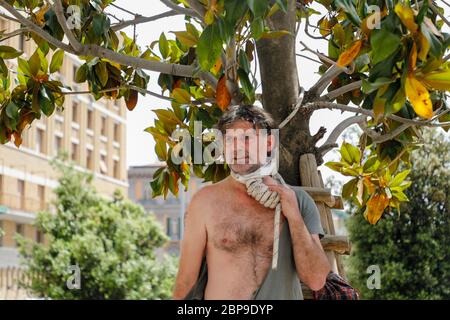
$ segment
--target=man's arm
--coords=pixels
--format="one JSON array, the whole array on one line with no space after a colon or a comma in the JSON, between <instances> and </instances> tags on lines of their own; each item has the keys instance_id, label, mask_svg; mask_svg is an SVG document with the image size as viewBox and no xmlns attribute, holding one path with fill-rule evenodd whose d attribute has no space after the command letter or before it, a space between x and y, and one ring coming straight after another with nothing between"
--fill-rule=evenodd
<instances>
[{"instance_id":1,"label":"man's arm","mask_svg":"<svg viewBox=\"0 0 450 320\"><path fill-rule=\"evenodd\" d=\"M318 234L310 234L306 226L300 213L296 214L287 219L289 224L293 246L294 257L297 271L300 278L310 289L315 291L321 289L324 285L328 274L331 268L323 249Z\"/></svg>"},{"instance_id":2,"label":"man's arm","mask_svg":"<svg viewBox=\"0 0 450 320\"><path fill-rule=\"evenodd\" d=\"M317 234L311 234L308 229L301 214L295 191L287 186L281 184L269 177L265 177L264 181L271 191L276 191L280 196L280 200L283 214L288 222L292 240L294 257L297 272L300 279L312 290L316 291L322 288L326 282L326 278L331 268Z\"/></svg>"},{"instance_id":3,"label":"man's arm","mask_svg":"<svg viewBox=\"0 0 450 320\"><path fill-rule=\"evenodd\" d=\"M185 214L184 231L184 235L181 244L181 248L179 264L179 268L175 283L175 287L173 293L173 300L179 300L184 299L197 280L199 275L201 264L205 251L207 235L204 215L204 211L200 210L200 205L201 201L199 197L200 190L194 196L191 201Z\"/></svg>"}]
</instances>

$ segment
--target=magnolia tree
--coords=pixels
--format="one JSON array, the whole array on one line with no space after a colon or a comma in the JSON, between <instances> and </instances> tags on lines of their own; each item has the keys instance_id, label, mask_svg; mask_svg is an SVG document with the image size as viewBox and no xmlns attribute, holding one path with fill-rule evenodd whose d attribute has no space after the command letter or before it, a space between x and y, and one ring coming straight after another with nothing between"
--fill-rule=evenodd
<instances>
[{"instance_id":1,"label":"magnolia tree","mask_svg":"<svg viewBox=\"0 0 450 320\"><path fill-rule=\"evenodd\" d=\"M151 184L154 196L178 193L179 181L187 188L191 164L188 158L180 163L172 161L171 154L179 142L172 135L175 130L186 129L190 134L191 141L204 147L213 142L201 133L212 128L223 111L232 104L260 102L279 124L286 118L290 119L280 132L280 172L290 185L300 185L299 159L302 154L314 154L317 164L322 164L324 154L337 146L336 140L345 128L356 123L363 129L359 145L355 146L345 143L340 147L341 161L327 164L333 169L353 178L343 188L343 195L363 209L366 217L371 223L376 223L385 211L394 208L407 199L403 191L409 184L404 181L409 171L398 172L399 163L409 163L410 151L423 141L421 127L450 126L446 95L450 86L449 35L443 31L449 23L444 14L445 1L416 0L160 0L169 10L154 16L143 16L136 13L131 20L116 20L109 9L129 11L108 0L0 0L3 18L20 23L20 28L10 33L0 33L0 40L24 34L37 44L36 52L26 59L16 48L0 46L0 70L2 74L0 132L1 143L12 140L19 147L23 129L42 116L51 116L55 108L63 105L65 95L76 93L58 81L56 75L66 54L75 55L85 62L77 69L76 82L88 84L89 91L78 94L91 94L94 98L124 99L129 110L133 110L140 94L151 94L171 101L171 108L154 110L157 117L153 126L146 129L156 141L155 154L168 165L157 171ZM122 32L126 28L176 15L186 22L184 30L169 30L143 48L136 44L136 34ZM326 127L311 135L309 126L311 115L319 109L337 109L355 114L335 127L325 142L319 142L324 136ZM305 56L319 63L320 80L309 88L303 88L299 81L296 56ZM227 176L229 169L225 163L193 163L193 173L207 181L217 182ZM300 29L317 43L326 42L328 52L319 52L297 37ZM148 71L158 71L161 92L151 92L147 87L149 79ZM9 70L6 59L17 59L17 68ZM202 121L200 136L193 129L196 121ZM317 24L311 22L311 15L321 16Z\"/></svg>"}]
</instances>

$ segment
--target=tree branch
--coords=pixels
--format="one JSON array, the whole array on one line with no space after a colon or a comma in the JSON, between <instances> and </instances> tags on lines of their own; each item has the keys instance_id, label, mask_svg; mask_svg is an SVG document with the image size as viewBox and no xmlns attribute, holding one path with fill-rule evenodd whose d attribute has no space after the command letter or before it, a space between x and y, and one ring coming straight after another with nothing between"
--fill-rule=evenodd
<instances>
[{"instance_id":1,"label":"tree branch","mask_svg":"<svg viewBox=\"0 0 450 320\"><path fill-rule=\"evenodd\" d=\"M203 21L203 17L205 16L206 11L202 4L196 0L185 0L193 10L194 11L196 12L200 19L201 18Z\"/></svg>"},{"instance_id":2,"label":"tree branch","mask_svg":"<svg viewBox=\"0 0 450 320\"><path fill-rule=\"evenodd\" d=\"M70 46L52 36L37 25L24 17L12 6L4 0L0 0L0 5L6 9L10 13L33 32L37 34L53 45L77 56L95 56L101 58L106 58L120 64L157 72L185 77L192 77L197 76L205 81L215 88L217 84L217 80L211 73L202 71L196 73L196 69L190 65L173 64L157 61L152 61L140 58L125 55L97 45L81 45L80 50L76 51Z\"/></svg>"},{"instance_id":3,"label":"tree branch","mask_svg":"<svg viewBox=\"0 0 450 320\"><path fill-rule=\"evenodd\" d=\"M311 112L321 109L335 109L361 114L375 118L374 114L371 110L359 108L337 103L322 101L317 101L313 102L305 103L304 108ZM408 124L421 126L436 127L449 126L450 122L430 123L435 119L427 120L408 119L392 114L384 116L390 119L403 123Z\"/></svg>"},{"instance_id":4,"label":"tree branch","mask_svg":"<svg viewBox=\"0 0 450 320\"><path fill-rule=\"evenodd\" d=\"M5 33L0 40L0 42L6 41L8 39L14 37L23 33L29 32L31 30L27 28L21 28L16 30L15 30L9 33Z\"/></svg>"},{"instance_id":5,"label":"tree branch","mask_svg":"<svg viewBox=\"0 0 450 320\"><path fill-rule=\"evenodd\" d=\"M434 5L432 1L429 1L429 6L431 10L441 18L446 25L450 27L450 23L449 20L447 20L445 16L439 12L439 11Z\"/></svg>"},{"instance_id":6,"label":"tree branch","mask_svg":"<svg viewBox=\"0 0 450 320\"><path fill-rule=\"evenodd\" d=\"M159 19L177 15L178 15L182 14L174 10L171 10L154 16L146 17L142 16L138 16L134 19L125 21L122 21L116 24L112 25L111 29L114 31L118 31L129 26L144 23L155 21Z\"/></svg>"},{"instance_id":7,"label":"tree branch","mask_svg":"<svg viewBox=\"0 0 450 320\"><path fill-rule=\"evenodd\" d=\"M69 41L70 44L75 51L78 52L80 51L82 47L81 43L77 40L71 29L68 27L66 17L65 19L63 8L61 1L62 0L55 0L54 3L54 9L57 19Z\"/></svg>"},{"instance_id":8,"label":"tree branch","mask_svg":"<svg viewBox=\"0 0 450 320\"><path fill-rule=\"evenodd\" d=\"M179 6L171 1L172 0L160 0L162 3L171 9L179 13L179 14L191 16L197 16L197 14L194 10L187 8L186 8Z\"/></svg>"},{"instance_id":9,"label":"tree branch","mask_svg":"<svg viewBox=\"0 0 450 320\"><path fill-rule=\"evenodd\" d=\"M20 14L14 7L4 0L0 0L0 5L8 11L12 15L17 19L17 22L21 23L27 27L33 32L37 34L47 41L55 46L60 48L69 53L76 54L72 47L57 39L53 37L37 25Z\"/></svg>"},{"instance_id":10,"label":"tree branch","mask_svg":"<svg viewBox=\"0 0 450 320\"><path fill-rule=\"evenodd\" d=\"M381 143L390 140L394 138L413 125L404 123L403 124L388 133L381 135L377 137L373 137L372 140L375 143Z\"/></svg>"},{"instance_id":11,"label":"tree branch","mask_svg":"<svg viewBox=\"0 0 450 320\"><path fill-rule=\"evenodd\" d=\"M362 83L362 80L359 80L343 86L339 88L328 93L322 97L320 98L323 98L325 100L331 101L340 96L346 93L354 90L361 87Z\"/></svg>"},{"instance_id":12,"label":"tree branch","mask_svg":"<svg viewBox=\"0 0 450 320\"><path fill-rule=\"evenodd\" d=\"M355 116L348 118L344 120L335 127L327 139L320 148L327 146L334 145L339 137L345 129L346 129L350 126L357 123L365 122L367 117L366 115L361 115L359 116ZM322 153L323 156L326 153ZM325 150L328 151L330 150Z\"/></svg>"}]
</instances>

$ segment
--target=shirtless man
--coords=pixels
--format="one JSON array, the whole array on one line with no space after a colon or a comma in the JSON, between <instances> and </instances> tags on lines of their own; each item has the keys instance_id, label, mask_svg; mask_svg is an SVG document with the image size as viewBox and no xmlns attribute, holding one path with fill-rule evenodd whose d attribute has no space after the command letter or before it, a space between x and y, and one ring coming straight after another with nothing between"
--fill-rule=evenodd
<instances>
[{"instance_id":1,"label":"shirtless man","mask_svg":"<svg viewBox=\"0 0 450 320\"><path fill-rule=\"evenodd\" d=\"M173 299L184 299L198 279L202 259L206 254L208 278L203 299L250 299L261 284L271 267L274 224L274 209L266 208L246 193L246 186L230 176L218 183L204 187L194 195L188 207L185 217L184 237L181 243L180 263L173 295ZM270 189L279 193L282 209L280 224L280 230L284 223L288 223L292 240L295 267L299 279L313 290L319 290L324 286L330 266L319 239L319 234L310 234L300 212L295 192L288 187L280 184L270 177L265 177L263 181ZM230 139L225 130L232 129L273 129L274 123L270 116L261 108L254 106L233 106L219 120L217 128L224 133L225 140ZM228 163L231 170L238 174L243 175L253 171L262 165L249 159L249 139L244 139L246 163ZM266 136L268 150L272 150L274 142L273 135ZM314 219L319 221L316 210ZM234 160L240 154L235 152Z\"/></svg>"}]
</instances>

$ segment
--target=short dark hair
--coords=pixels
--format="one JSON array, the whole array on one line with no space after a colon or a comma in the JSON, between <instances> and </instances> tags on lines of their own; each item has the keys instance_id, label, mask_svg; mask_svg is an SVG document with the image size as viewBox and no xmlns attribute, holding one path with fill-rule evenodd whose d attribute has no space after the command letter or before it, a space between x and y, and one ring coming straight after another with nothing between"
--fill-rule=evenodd
<instances>
[{"instance_id":1,"label":"short dark hair","mask_svg":"<svg viewBox=\"0 0 450 320\"><path fill-rule=\"evenodd\" d=\"M223 133L225 133L228 126L239 120L244 120L249 122L253 124L253 129L276 129L277 126L271 115L262 108L254 105L246 104L239 105L234 105L229 107L222 115L215 127Z\"/></svg>"}]
</instances>

